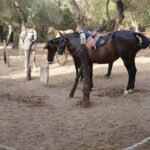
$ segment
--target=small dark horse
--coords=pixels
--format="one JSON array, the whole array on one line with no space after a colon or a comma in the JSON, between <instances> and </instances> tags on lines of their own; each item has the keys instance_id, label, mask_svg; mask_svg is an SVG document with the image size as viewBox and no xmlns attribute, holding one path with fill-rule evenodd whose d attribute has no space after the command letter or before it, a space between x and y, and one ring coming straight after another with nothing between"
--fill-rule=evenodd
<instances>
[{"instance_id":1,"label":"small dark horse","mask_svg":"<svg viewBox=\"0 0 150 150\"><path fill-rule=\"evenodd\" d=\"M58 48L60 43L58 42L60 42L60 38L55 38L55 39L47 41L46 45L45 45L44 49L47 49L48 51L47 55L47 59L49 63L49 64L53 63L55 54L56 54ZM78 57L75 55L71 53L70 53L73 59L75 67L76 72L76 76L77 76L79 71L81 67L81 63ZM81 81L83 77L83 76L81 73Z\"/></svg>"},{"instance_id":2,"label":"small dark horse","mask_svg":"<svg viewBox=\"0 0 150 150\"><path fill-rule=\"evenodd\" d=\"M54 62L54 57L57 51L57 49L59 45L60 38L55 38L57 39L50 40L46 42L46 44L43 49L47 49L48 51L47 55L47 59L50 65L51 64Z\"/></svg>"},{"instance_id":3,"label":"small dark horse","mask_svg":"<svg viewBox=\"0 0 150 150\"><path fill-rule=\"evenodd\" d=\"M88 49L86 45L84 45L76 44L73 40L73 36L75 40L75 38L80 38L75 33L61 36L61 40L60 45L67 45L70 52L80 56L79 50L81 50L85 51L88 57L88 59L87 57L88 62L85 61L83 65L83 69L85 70L84 77L84 79L86 75L86 81L84 81L86 86L83 87L83 93L85 97L83 97L83 103L85 106L89 105L89 96L85 96L90 94L89 93L89 87L90 85L89 78L91 81L92 77L92 71L88 70L87 69L87 65L90 69L90 64L95 63L103 64L106 63L112 63L120 57L122 59L125 66L128 72L128 83L125 91L124 94L126 94L133 91L134 90L136 73L137 71L135 64L135 57L137 53L140 49L144 49L148 47L150 43L150 39L149 39L145 36L143 34L131 31L126 30L122 30L120 31L116 31L109 35L107 42L103 45L98 47L95 48L97 49ZM62 46L58 48L60 54L64 51L64 46ZM90 73L87 72L90 71Z\"/></svg>"}]
</instances>

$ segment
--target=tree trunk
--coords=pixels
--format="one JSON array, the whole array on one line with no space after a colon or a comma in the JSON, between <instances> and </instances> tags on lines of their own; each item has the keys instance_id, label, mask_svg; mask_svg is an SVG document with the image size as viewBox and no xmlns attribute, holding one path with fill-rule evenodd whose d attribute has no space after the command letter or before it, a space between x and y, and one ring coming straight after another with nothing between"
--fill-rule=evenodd
<instances>
[{"instance_id":1,"label":"tree trunk","mask_svg":"<svg viewBox=\"0 0 150 150\"><path fill-rule=\"evenodd\" d=\"M109 0L107 0L106 7L106 13L108 20L108 26L107 30L111 30L109 31L114 30L118 30L119 24L122 23L122 22L124 18L124 5L123 0L116 0L115 4L116 2L117 13L116 17L113 19L112 20L109 14L109 9L108 8L109 4Z\"/></svg>"},{"instance_id":2,"label":"tree trunk","mask_svg":"<svg viewBox=\"0 0 150 150\"><path fill-rule=\"evenodd\" d=\"M77 0L69 0L69 2L71 6L73 12L76 17L76 19L81 15L81 11L76 1Z\"/></svg>"},{"instance_id":3,"label":"tree trunk","mask_svg":"<svg viewBox=\"0 0 150 150\"><path fill-rule=\"evenodd\" d=\"M121 24L124 18L124 5L123 0L116 0L117 14L116 20L115 23L115 30L117 30L119 26L120 22Z\"/></svg>"},{"instance_id":4,"label":"tree trunk","mask_svg":"<svg viewBox=\"0 0 150 150\"><path fill-rule=\"evenodd\" d=\"M131 27L130 28L135 31L138 32L139 32L139 29L137 28L139 28L137 20L134 14L130 11L131 15Z\"/></svg>"},{"instance_id":5,"label":"tree trunk","mask_svg":"<svg viewBox=\"0 0 150 150\"><path fill-rule=\"evenodd\" d=\"M77 0L69 0L69 2L71 6L72 10L75 15L77 24L76 31L79 31L84 29L87 28L87 20L85 16L83 15L79 6L76 1Z\"/></svg>"},{"instance_id":6,"label":"tree trunk","mask_svg":"<svg viewBox=\"0 0 150 150\"><path fill-rule=\"evenodd\" d=\"M6 41L6 45L7 47L9 43L12 42L13 42L13 28L11 24L9 24L8 27L8 33Z\"/></svg>"},{"instance_id":7,"label":"tree trunk","mask_svg":"<svg viewBox=\"0 0 150 150\"><path fill-rule=\"evenodd\" d=\"M0 42L3 42L3 26L1 25L1 21L0 23Z\"/></svg>"},{"instance_id":8,"label":"tree trunk","mask_svg":"<svg viewBox=\"0 0 150 150\"><path fill-rule=\"evenodd\" d=\"M83 75L84 79L83 88L83 99L81 103L81 104L83 107L87 107L90 106L90 70L91 72L90 68L91 69L89 65L89 62L87 53L87 49L86 45L82 44L81 46L82 50L80 52L80 57L79 55L83 68Z\"/></svg>"},{"instance_id":9,"label":"tree trunk","mask_svg":"<svg viewBox=\"0 0 150 150\"><path fill-rule=\"evenodd\" d=\"M17 10L20 16L21 22L21 31L23 31L25 27L25 22L26 24L27 19L24 12L22 4L22 0L16 1L18 0L12 0L12 3L13 5Z\"/></svg>"},{"instance_id":10,"label":"tree trunk","mask_svg":"<svg viewBox=\"0 0 150 150\"><path fill-rule=\"evenodd\" d=\"M107 0L106 7L106 15L108 19L108 22L110 22L111 18L110 19L109 8L109 0Z\"/></svg>"}]
</instances>

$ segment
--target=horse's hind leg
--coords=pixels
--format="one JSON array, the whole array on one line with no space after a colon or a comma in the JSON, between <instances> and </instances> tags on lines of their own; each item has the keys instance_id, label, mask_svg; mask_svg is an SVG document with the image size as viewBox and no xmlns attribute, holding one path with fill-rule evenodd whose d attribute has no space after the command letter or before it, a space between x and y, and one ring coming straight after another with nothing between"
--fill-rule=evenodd
<instances>
[{"instance_id":1,"label":"horse's hind leg","mask_svg":"<svg viewBox=\"0 0 150 150\"><path fill-rule=\"evenodd\" d=\"M113 65L113 63L109 63L108 66L107 75L106 73L105 77L108 78L110 77Z\"/></svg>"},{"instance_id":2,"label":"horse's hind leg","mask_svg":"<svg viewBox=\"0 0 150 150\"><path fill-rule=\"evenodd\" d=\"M126 95L130 92L133 92L135 84L135 79L137 70L135 64L135 59L131 60L133 59L129 60L123 60L124 62L124 64L128 72L128 76L129 76L127 87L124 93L124 95Z\"/></svg>"}]
</instances>

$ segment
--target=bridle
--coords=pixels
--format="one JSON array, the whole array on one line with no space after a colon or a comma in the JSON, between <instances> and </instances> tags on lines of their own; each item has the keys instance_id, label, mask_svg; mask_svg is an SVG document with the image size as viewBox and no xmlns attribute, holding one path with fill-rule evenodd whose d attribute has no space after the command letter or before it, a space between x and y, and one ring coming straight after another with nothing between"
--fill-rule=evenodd
<instances>
[{"instance_id":1,"label":"bridle","mask_svg":"<svg viewBox=\"0 0 150 150\"><path fill-rule=\"evenodd\" d=\"M71 55L75 55L79 53L79 50L77 50L76 47L72 46L75 48L75 51L73 52L69 51L69 52ZM68 46L72 44L70 41L69 39L67 43L64 43L60 46L66 46L64 47ZM66 37L67 39L67 35L62 35L63 39L62 39L63 41ZM71 37L75 37L75 35L68 35Z\"/></svg>"}]
</instances>

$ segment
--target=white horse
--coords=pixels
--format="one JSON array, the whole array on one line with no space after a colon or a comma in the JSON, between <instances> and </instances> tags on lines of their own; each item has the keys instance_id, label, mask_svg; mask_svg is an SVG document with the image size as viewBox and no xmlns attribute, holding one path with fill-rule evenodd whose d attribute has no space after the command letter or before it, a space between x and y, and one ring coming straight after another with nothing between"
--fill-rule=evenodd
<instances>
[{"instance_id":1,"label":"white horse","mask_svg":"<svg viewBox=\"0 0 150 150\"><path fill-rule=\"evenodd\" d=\"M21 32L19 40L19 45L20 51L24 51L24 55L25 59L24 63L25 71L27 71L27 66L29 65L28 58L29 53L29 49L31 45L31 43L32 43L37 40L37 34L36 30L31 28L32 29L25 29ZM32 49L32 55L33 69L35 72L35 44L33 44Z\"/></svg>"},{"instance_id":2,"label":"white horse","mask_svg":"<svg viewBox=\"0 0 150 150\"><path fill-rule=\"evenodd\" d=\"M64 34L73 33L75 32L71 29L68 29L64 31L55 29L54 27L49 27L48 32L48 34L53 34L55 38L57 38L61 36L60 33Z\"/></svg>"}]
</instances>

